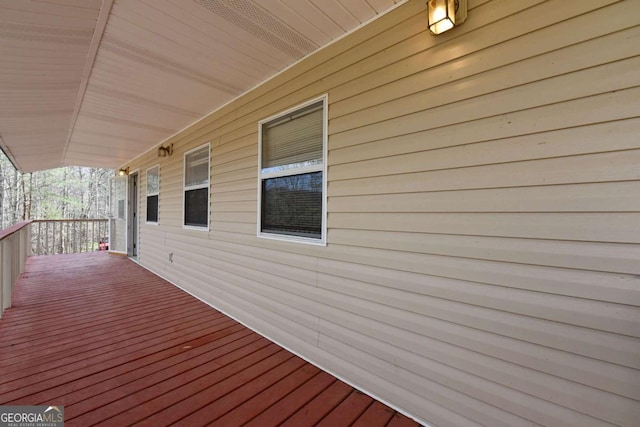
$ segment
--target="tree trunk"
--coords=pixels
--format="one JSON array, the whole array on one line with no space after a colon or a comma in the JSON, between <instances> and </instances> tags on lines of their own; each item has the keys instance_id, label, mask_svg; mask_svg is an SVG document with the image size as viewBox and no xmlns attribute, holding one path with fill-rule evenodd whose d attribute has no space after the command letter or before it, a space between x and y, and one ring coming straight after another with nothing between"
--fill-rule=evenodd
<instances>
[{"instance_id":1,"label":"tree trunk","mask_svg":"<svg viewBox=\"0 0 640 427\"><path fill-rule=\"evenodd\" d=\"M11 184L9 188L11 193L11 216L10 225L17 223L18 217L19 198L18 189L18 174L17 170L14 170L13 178L13 182Z\"/></svg>"},{"instance_id":2,"label":"tree trunk","mask_svg":"<svg viewBox=\"0 0 640 427\"><path fill-rule=\"evenodd\" d=\"M29 184L27 189L26 183L27 179L26 180L25 174L21 175L22 201L22 220L31 219L32 193L33 184L32 182L33 178L33 174L29 172L28 184Z\"/></svg>"},{"instance_id":3,"label":"tree trunk","mask_svg":"<svg viewBox=\"0 0 640 427\"><path fill-rule=\"evenodd\" d=\"M0 158L0 230L5 229L5 220L4 197L4 188L5 184L3 164Z\"/></svg>"}]
</instances>

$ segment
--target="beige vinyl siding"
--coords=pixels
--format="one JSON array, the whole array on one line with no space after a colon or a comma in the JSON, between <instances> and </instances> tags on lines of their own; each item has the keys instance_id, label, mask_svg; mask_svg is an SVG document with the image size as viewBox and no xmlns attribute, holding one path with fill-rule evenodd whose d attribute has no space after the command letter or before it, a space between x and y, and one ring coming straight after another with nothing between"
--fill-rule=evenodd
<instances>
[{"instance_id":1,"label":"beige vinyl siding","mask_svg":"<svg viewBox=\"0 0 640 427\"><path fill-rule=\"evenodd\" d=\"M140 263L331 372L426 423L437 425L517 426L521 425L634 426L640 418L640 53L640 1L591 0L469 0L469 18L463 25L436 38L427 32L425 2L412 0L292 67L165 142L174 144L174 156L159 159L153 149L129 165L142 170L159 162L161 170L159 226L141 224ZM327 247L257 239L258 122L323 94L328 94L329 119ZM210 232L182 229L183 152L211 143Z\"/></svg>"}]
</instances>

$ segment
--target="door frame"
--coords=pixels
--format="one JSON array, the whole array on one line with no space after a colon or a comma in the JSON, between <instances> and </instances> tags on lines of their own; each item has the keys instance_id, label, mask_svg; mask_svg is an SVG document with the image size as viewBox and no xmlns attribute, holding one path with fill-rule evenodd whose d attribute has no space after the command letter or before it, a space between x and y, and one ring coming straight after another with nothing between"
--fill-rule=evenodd
<instances>
[{"instance_id":1,"label":"door frame","mask_svg":"<svg viewBox=\"0 0 640 427\"><path fill-rule=\"evenodd\" d=\"M137 261L139 254L139 247L138 243L139 239L140 215L139 216L140 175L139 170L130 172L127 181L127 236L126 240L127 256Z\"/></svg>"}]
</instances>

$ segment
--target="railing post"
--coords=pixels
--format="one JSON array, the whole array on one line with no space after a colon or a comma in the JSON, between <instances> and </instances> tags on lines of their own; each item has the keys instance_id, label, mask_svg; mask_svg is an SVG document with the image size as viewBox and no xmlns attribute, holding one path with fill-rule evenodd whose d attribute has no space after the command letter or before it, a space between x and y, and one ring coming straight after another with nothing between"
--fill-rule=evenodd
<instances>
[{"instance_id":1,"label":"railing post","mask_svg":"<svg viewBox=\"0 0 640 427\"><path fill-rule=\"evenodd\" d=\"M38 233L38 236L32 236L32 242L31 253L35 255L49 255L65 253L78 253L92 251L98 249L100 241L107 232L107 219L70 219L68 220L34 220L30 233Z\"/></svg>"},{"instance_id":2,"label":"railing post","mask_svg":"<svg viewBox=\"0 0 640 427\"><path fill-rule=\"evenodd\" d=\"M10 307L11 301L12 279L13 273L12 275L13 256L10 237L1 241L2 251L1 267L2 275L1 279L2 283L2 306L0 311L3 312L6 308Z\"/></svg>"},{"instance_id":3,"label":"railing post","mask_svg":"<svg viewBox=\"0 0 640 427\"><path fill-rule=\"evenodd\" d=\"M5 260L4 251L4 241L0 239L0 317L1 317L5 307L5 298L6 293L5 288L5 272L6 270L4 264L4 258Z\"/></svg>"},{"instance_id":4,"label":"railing post","mask_svg":"<svg viewBox=\"0 0 640 427\"><path fill-rule=\"evenodd\" d=\"M13 284L16 282L21 270L20 265L21 256L20 251L20 240L21 231L9 238L10 245L12 254L11 257L12 264L11 267L11 290L13 290Z\"/></svg>"},{"instance_id":5,"label":"railing post","mask_svg":"<svg viewBox=\"0 0 640 427\"><path fill-rule=\"evenodd\" d=\"M24 270L26 259L31 250L30 230L31 226L31 221L27 221L13 226L5 230L0 230L0 318L5 308L11 307L11 297L13 288L20 275Z\"/></svg>"},{"instance_id":6,"label":"railing post","mask_svg":"<svg viewBox=\"0 0 640 427\"><path fill-rule=\"evenodd\" d=\"M63 230L62 232L63 227L63 223L60 223L59 237L60 239L60 249L58 253L61 254L65 253L64 252L63 239ZM55 229L55 226L54 227Z\"/></svg>"},{"instance_id":7,"label":"railing post","mask_svg":"<svg viewBox=\"0 0 640 427\"><path fill-rule=\"evenodd\" d=\"M40 255L41 245L40 238L41 240L41 223L39 222L37 222L37 227L38 229L36 233L36 250L35 255Z\"/></svg>"},{"instance_id":8,"label":"railing post","mask_svg":"<svg viewBox=\"0 0 640 427\"><path fill-rule=\"evenodd\" d=\"M24 270L27 258L32 255L31 234L31 225L24 227L21 233L21 237L20 241L21 243L20 254L21 258L20 263L20 274L24 272Z\"/></svg>"}]
</instances>

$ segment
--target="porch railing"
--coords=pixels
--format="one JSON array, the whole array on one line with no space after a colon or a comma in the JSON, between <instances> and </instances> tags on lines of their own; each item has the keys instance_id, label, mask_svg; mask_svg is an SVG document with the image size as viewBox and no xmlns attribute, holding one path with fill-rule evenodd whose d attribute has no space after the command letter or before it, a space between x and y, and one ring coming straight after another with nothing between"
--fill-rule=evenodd
<instances>
[{"instance_id":1,"label":"porch railing","mask_svg":"<svg viewBox=\"0 0 640 427\"><path fill-rule=\"evenodd\" d=\"M83 252L109 249L107 237L108 231L108 219L73 219L71 220L35 220L25 221L0 231L0 318L5 309L11 306L11 298L13 289L20 275L24 270L27 257L31 255L47 255Z\"/></svg>"},{"instance_id":2,"label":"porch railing","mask_svg":"<svg viewBox=\"0 0 640 427\"><path fill-rule=\"evenodd\" d=\"M4 230L0 230L0 318L5 309L11 306L11 297L13 289L20 275L24 270L26 259L31 251L30 238L30 227L31 221L25 221L8 228Z\"/></svg>"},{"instance_id":3,"label":"porch railing","mask_svg":"<svg viewBox=\"0 0 640 427\"><path fill-rule=\"evenodd\" d=\"M106 239L108 232L108 219L69 219L65 220L36 220L32 221L31 229L32 241L32 255L51 255L55 254L87 252L108 249L108 242Z\"/></svg>"}]
</instances>

